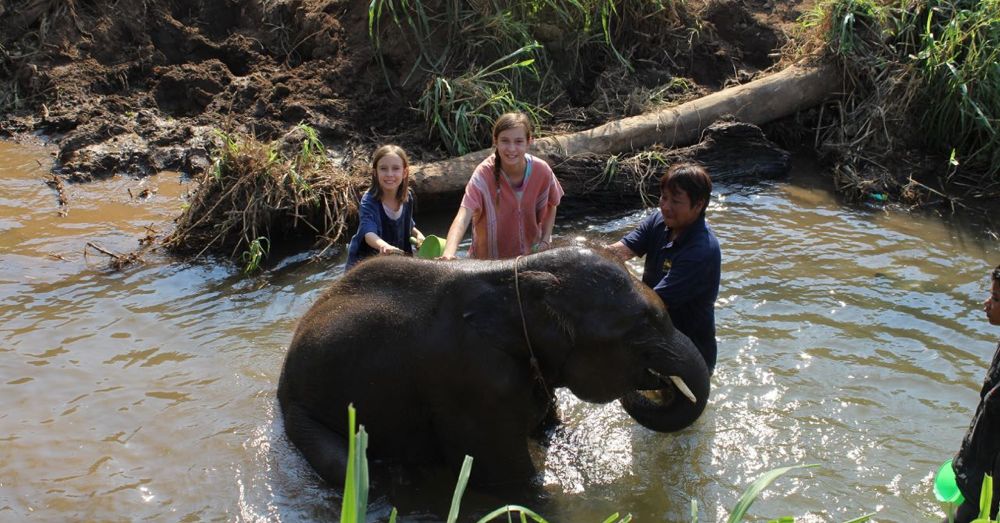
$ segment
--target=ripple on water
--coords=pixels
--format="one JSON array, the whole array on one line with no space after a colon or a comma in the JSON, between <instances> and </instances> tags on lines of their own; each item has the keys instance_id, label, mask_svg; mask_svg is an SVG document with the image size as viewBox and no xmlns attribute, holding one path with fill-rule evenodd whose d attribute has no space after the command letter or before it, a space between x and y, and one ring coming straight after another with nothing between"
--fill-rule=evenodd
<instances>
[{"instance_id":1,"label":"ripple on water","mask_svg":"<svg viewBox=\"0 0 1000 523\"><path fill-rule=\"evenodd\" d=\"M701 521L722 521L744 488L766 470L791 464L820 463L820 468L790 472L753 505L758 517L798 516L798 521L842 521L877 509L880 521L934 520L936 507L930 495L930 472L955 451L967 424L997 332L983 323L979 301L985 290L987 271L1000 257L996 242L979 241L980 228L929 217L844 207L817 182L791 182L720 186L708 214L723 247L723 282L717 309L720 356L707 413L686 431L660 435L637 426L617 404L587 405L563 390L557 394L565 423L554 432L548 452L540 454L546 495L535 506L552 521L600 521L613 512L632 513L638 521L689 521L691 498L699 502ZM100 520L120 519L301 521L337 519L340 495L324 486L285 437L273 392L296 320L343 270L341 257L317 263L296 259L261 277L244 279L233 266L213 262L185 263L158 258L119 273L105 272L102 257L81 256L88 240L122 251L132 248L149 223L168 224L181 203L168 178L147 181L161 186L155 198L139 202L123 196L134 179L72 188L69 215L60 217L42 171L15 153L0 155L0 379L0 427L0 512L11 519ZM556 236L604 243L620 239L649 209L608 216L559 221ZM483 513L501 502L469 494L462 514ZM378 496L372 510L386 520L391 500ZM417 508L405 520L432 521L431 510Z\"/></svg>"}]
</instances>

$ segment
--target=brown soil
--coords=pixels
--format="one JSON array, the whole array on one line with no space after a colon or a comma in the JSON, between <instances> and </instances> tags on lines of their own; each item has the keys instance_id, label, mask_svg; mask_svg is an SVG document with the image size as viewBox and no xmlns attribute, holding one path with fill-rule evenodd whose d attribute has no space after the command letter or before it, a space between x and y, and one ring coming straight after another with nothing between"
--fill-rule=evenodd
<instances>
[{"instance_id":1,"label":"brown soil","mask_svg":"<svg viewBox=\"0 0 1000 523\"><path fill-rule=\"evenodd\" d=\"M315 128L326 145L343 150L394 141L413 151L416 161L430 161L446 154L438 144L431 142L413 106L423 82L410 80L408 89L390 90L368 39L367 0L159 0L136 2L101 0L0 0L0 111L0 133L8 137L43 136L58 146L57 171L74 182L117 174L140 175L166 170L196 173L208 168L215 129L252 134L263 140L278 139L303 122ZM686 19L700 27L668 49L637 49L636 73L623 80L603 56L595 56L565 78L566 93L549 108L554 116L545 124L549 132L586 127L642 109L628 102L628 94L642 88L650 89L673 77L687 77L699 86L681 97L721 88L725 83L746 81L773 64L795 19L813 0L709 0L704 4L678 4ZM396 45L384 55L390 78L401 79L412 69L413 46Z\"/></svg>"}]
</instances>

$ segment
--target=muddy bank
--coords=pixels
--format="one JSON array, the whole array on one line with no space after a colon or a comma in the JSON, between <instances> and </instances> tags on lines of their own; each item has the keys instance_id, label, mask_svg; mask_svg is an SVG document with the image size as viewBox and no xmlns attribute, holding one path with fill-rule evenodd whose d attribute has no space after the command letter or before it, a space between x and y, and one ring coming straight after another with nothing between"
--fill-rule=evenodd
<instances>
[{"instance_id":1,"label":"muddy bank","mask_svg":"<svg viewBox=\"0 0 1000 523\"><path fill-rule=\"evenodd\" d=\"M0 83L0 130L6 138L42 134L58 146L57 171L70 180L79 181L118 174L138 176L167 169L195 174L208 168L215 129L248 134L267 141L279 138L301 122L315 128L326 145L336 148L396 141L415 151L418 160L428 161L448 155L444 147L428 138L426 127L412 107L425 82L409 44L397 40L382 44L383 73L368 34L368 0L297 0L273 2L216 0L136 2L31 0L0 2L3 79ZM688 37L672 40L671 49L633 48L635 71L623 77L600 53L583 54L578 68L564 72L565 96L548 105L552 116L542 122L550 131L578 129L643 109L627 96L680 77L687 82L677 97L689 97L718 88L731 78L748 79L773 63L775 50L786 41L780 26L800 14L792 1L775 13L766 3L727 0L708 4L676 5L677 19L698 25L703 30L696 34L681 28L662 28ZM555 34L544 44L557 50L560 36ZM608 104L608 94L623 97Z\"/></svg>"},{"instance_id":2,"label":"muddy bank","mask_svg":"<svg viewBox=\"0 0 1000 523\"><path fill-rule=\"evenodd\" d=\"M5 77L2 95L5 112L0 127L5 134L43 133L59 147L57 170L73 181L115 175L141 175L166 169L195 173L206 169L214 129L242 132L273 139L304 120L330 140L350 139L370 129L356 125L379 104L381 84L368 74L370 58L363 32L345 30L343 24L360 28L365 20L361 2L229 2L224 0L191 2L71 2L38 1L6 3L13 15L5 17L2 25ZM400 116L384 110L386 121L398 121Z\"/></svg>"}]
</instances>

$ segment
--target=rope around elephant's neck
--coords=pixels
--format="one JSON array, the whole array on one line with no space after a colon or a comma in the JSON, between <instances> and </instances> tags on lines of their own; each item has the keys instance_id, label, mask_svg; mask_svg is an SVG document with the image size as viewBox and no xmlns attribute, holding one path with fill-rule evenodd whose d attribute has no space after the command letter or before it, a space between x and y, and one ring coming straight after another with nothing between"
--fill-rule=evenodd
<instances>
[{"instance_id":1,"label":"rope around elephant's neck","mask_svg":"<svg viewBox=\"0 0 1000 523\"><path fill-rule=\"evenodd\" d=\"M536 379L540 382L544 389L546 394L552 399L552 392L548 387L540 368L538 361L534 354L527 328L525 315L523 309L519 286L519 273L518 268L519 262L523 255L518 255L514 261L514 275L516 296L524 335L530 358L530 364ZM550 408L553 402L551 400L547 409Z\"/></svg>"}]
</instances>

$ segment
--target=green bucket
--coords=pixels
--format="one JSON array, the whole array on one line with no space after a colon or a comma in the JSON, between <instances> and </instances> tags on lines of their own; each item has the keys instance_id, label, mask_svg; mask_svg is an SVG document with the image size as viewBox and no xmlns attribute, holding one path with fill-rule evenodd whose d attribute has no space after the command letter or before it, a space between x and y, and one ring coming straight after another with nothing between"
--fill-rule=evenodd
<instances>
[{"instance_id":1,"label":"green bucket","mask_svg":"<svg viewBox=\"0 0 1000 523\"><path fill-rule=\"evenodd\" d=\"M935 477L933 490L937 501L955 504L960 504L964 502L964 498L956 483L956 479L951 458L942 464Z\"/></svg>"},{"instance_id":2,"label":"green bucket","mask_svg":"<svg viewBox=\"0 0 1000 523\"><path fill-rule=\"evenodd\" d=\"M416 254L417 257L425 259L433 259L442 255L446 245L446 240L434 235L427 235Z\"/></svg>"}]
</instances>

